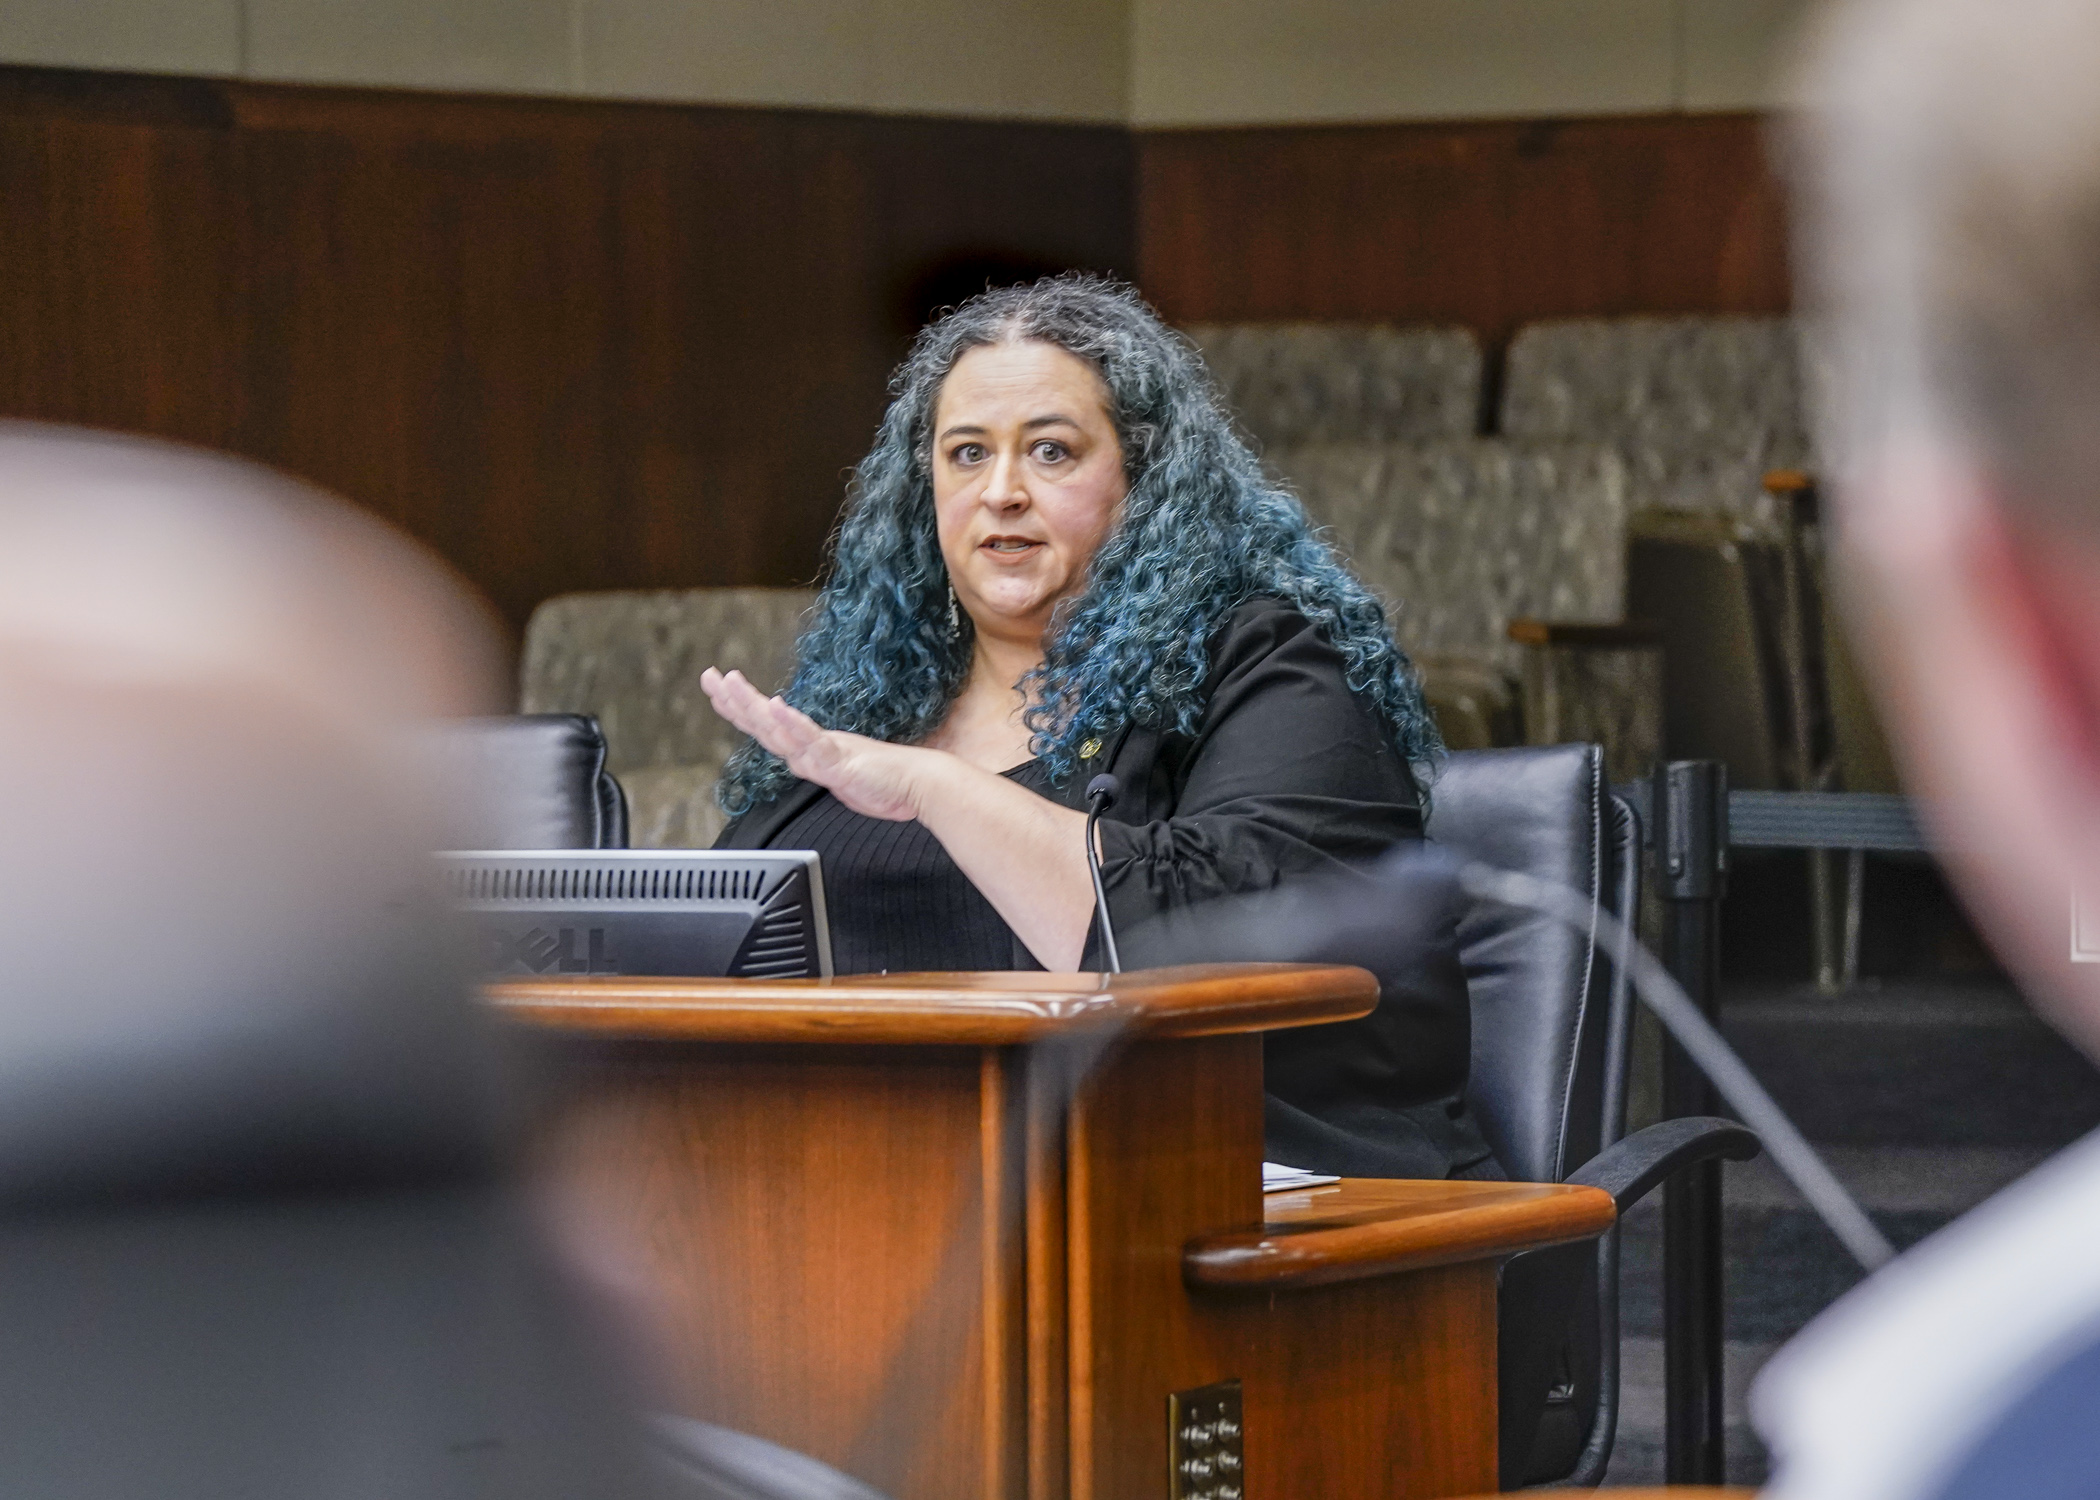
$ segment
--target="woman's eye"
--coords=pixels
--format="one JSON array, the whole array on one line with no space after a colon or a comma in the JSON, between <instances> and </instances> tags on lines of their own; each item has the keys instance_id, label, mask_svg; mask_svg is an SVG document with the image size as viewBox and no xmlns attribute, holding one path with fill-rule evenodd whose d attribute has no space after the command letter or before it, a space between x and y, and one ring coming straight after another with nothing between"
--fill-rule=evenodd
<instances>
[{"instance_id":1,"label":"woman's eye","mask_svg":"<svg viewBox=\"0 0 2100 1500\"><path fill-rule=\"evenodd\" d=\"M981 444L965 443L958 446L951 454L952 461L959 465L968 466L981 462L985 456L985 451Z\"/></svg>"},{"instance_id":2,"label":"woman's eye","mask_svg":"<svg viewBox=\"0 0 2100 1500\"><path fill-rule=\"evenodd\" d=\"M1068 456L1068 452L1062 444L1047 439L1035 444L1035 453L1038 460L1047 463L1058 463Z\"/></svg>"}]
</instances>

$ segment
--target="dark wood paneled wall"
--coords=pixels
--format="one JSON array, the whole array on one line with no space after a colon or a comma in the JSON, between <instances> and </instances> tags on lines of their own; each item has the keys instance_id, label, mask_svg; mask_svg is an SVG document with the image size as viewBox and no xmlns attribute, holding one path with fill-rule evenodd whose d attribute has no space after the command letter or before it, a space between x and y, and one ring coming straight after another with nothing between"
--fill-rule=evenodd
<instances>
[{"instance_id":1,"label":"dark wood paneled wall","mask_svg":"<svg viewBox=\"0 0 2100 1500\"><path fill-rule=\"evenodd\" d=\"M567 589L793 582L811 577L842 494L842 473L864 451L883 402L883 384L929 297L955 296L986 275L1074 266L1132 271L1133 143L1118 129L347 91L0 68L0 413L156 433L247 454L319 482L397 521L447 554L517 624L539 599Z\"/></svg>"},{"instance_id":2,"label":"dark wood paneled wall","mask_svg":"<svg viewBox=\"0 0 2100 1500\"><path fill-rule=\"evenodd\" d=\"M1788 301L1782 216L1753 116L1154 132L809 112L422 95L0 68L0 412L166 435L247 454L319 482L397 521L447 554L517 624L541 598L567 589L796 582L813 576L844 485L882 407L884 379L926 309L984 284L1072 265L1131 273L1170 319L1303 318L1458 321L1495 343L1525 319L1593 313L1783 310Z\"/></svg>"},{"instance_id":3,"label":"dark wood paneled wall","mask_svg":"<svg viewBox=\"0 0 2100 1500\"><path fill-rule=\"evenodd\" d=\"M1523 322L1540 318L1654 312L1780 312L1790 305L1783 207L1762 152L1763 121L1752 115L1669 116L1585 120L1147 132L1139 137L1139 276L1162 312L1176 321L1306 318L1423 321L1468 325L1494 346Z\"/></svg>"}]
</instances>

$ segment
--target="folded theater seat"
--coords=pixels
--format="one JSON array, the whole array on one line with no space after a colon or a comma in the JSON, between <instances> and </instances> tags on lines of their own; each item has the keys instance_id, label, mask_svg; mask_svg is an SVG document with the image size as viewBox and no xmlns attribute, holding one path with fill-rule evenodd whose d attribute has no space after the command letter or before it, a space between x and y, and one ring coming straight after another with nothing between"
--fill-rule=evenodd
<instances>
[{"instance_id":1,"label":"folded theater seat","mask_svg":"<svg viewBox=\"0 0 2100 1500\"><path fill-rule=\"evenodd\" d=\"M1585 319L1535 323L1518 331L1507 352L1497 431L1515 440L1599 442L1616 447L1626 465L1628 515L1655 509L1725 514L1767 533L1786 519L1761 482L1768 471L1811 466L1812 446L1804 412L1800 332L1791 318L1724 316Z\"/></svg>"},{"instance_id":2,"label":"folded theater seat","mask_svg":"<svg viewBox=\"0 0 2100 1500\"><path fill-rule=\"evenodd\" d=\"M699 683L706 667L737 668L764 691L783 687L792 669L794 643L816 595L807 589L716 589L578 593L551 598L536 609L527 627L521 672L521 706L524 713L584 713L597 717L608 743L606 767L627 791L631 844L638 848L708 847L725 821L713 798L721 767L743 736L714 712Z\"/></svg>"},{"instance_id":3,"label":"folded theater seat","mask_svg":"<svg viewBox=\"0 0 2100 1500\"><path fill-rule=\"evenodd\" d=\"M1644 633L1621 623L1625 478L1608 453L1559 443L1512 445L1474 439L1483 410L1483 359L1478 341L1468 329L1359 324L1253 323L1188 327L1240 423L1275 474L1291 482L1371 585L1397 606L1396 634L1421 668L1432 711L1454 749L1593 738L1608 744L1614 775L1644 771L1656 745L1660 667ZM1521 627L1522 643L1511 639L1511 625L1529 619L1551 623Z\"/></svg>"},{"instance_id":4,"label":"folded theater seat","mask_svg":"<svg viewBox=\"0 0 2100 1500\"><path fill-rule=\"evenodd\" d=\"M1670 757L1721 760L1734 787L1888 793L1899 789L1877 720L1852 664L1828 587L1813 479L1816 458L1804 400L1818 355L1800 324L1782 317L1678 317L1546 322L1522 329L1509 348L1500 415L1502 431L1528 438L1580 438L1613 444L1627 463L1629 501L1628 612L1659 627L1666 649L1664 744ZM1809 854L1818 981L1840 989L1856 971L1862 859Z\"/></svg>"},{"instance_id":5,"label":"folded theater seat","mask_svg":"<svg viewBox=\"0 0 2100 1500\"><path fill-rule=\"evenodd\" d=\"M1478 428L1482 404L1482 351L1469 329L1338 323L1237 323L1192 325L1181 331L1198 347L1242 429L1262 449L1328 442L1417 441L1468 436Z\"/></svg>"},{"instance_id":6,"label":"folded theater seat","mask_svg":"<svg viewBox=\"0 0 2100 1500\"><path fill-rule=\"evenodd\" d=\"M1455 749L1592 740L1604 744L1614 781L1644 774L1659 750L1661 661L1651 630L1625 621L1626 480L1623 462L1612 448L1595 444L1461 438L1415 443L1315 443L1270 452L1270 470L1292 486L1367 583L1389 602L1397 638L1422 668L1426 695L1448 742Z\"/></svg>"},{"instance_id":7,"label":"folded theater seat","mask_svg":"<svg viewBox=\"0 0 2100 1500\"><path fill-rule=\"evenodd\" d=\"M1665 654L1663 746L1671 758L1721 759L1738 787L1813 785L1818 720L1799 518L1784 496L1762 483L1768 472L1808 464L1813 451L1804 410L1801 336L1795 321L1787 317L1681 316L1562 320L1532 324L1518 331L1507 352L1498 427L1513 440L1601 442L1618 453L1626 471L1627 612L1661 630Z\"/></svg>"}]
</instances>

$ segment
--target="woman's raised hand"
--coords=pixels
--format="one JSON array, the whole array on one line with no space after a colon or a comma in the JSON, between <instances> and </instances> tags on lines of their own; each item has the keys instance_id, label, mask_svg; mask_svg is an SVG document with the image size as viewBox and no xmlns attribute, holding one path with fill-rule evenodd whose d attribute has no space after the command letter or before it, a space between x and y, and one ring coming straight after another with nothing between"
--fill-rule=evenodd
<instances>
[{"instance_id":1,"label":"woman's raised hand","mask_svg":"<svg viewBox=\"0 0 2100 1500\"><path fill-rule=\"evenodd\" d=\"M780 756L795 776L827 788L842 804L868 817L904 821L918 816L920 787L930 759L942 752L891 744L861 735L823 729L810 718L778 697L762 695L739 671L722 672L712 667L702 673L701 684L720 714L767 749Z\"/></svg>"}]
</instances>

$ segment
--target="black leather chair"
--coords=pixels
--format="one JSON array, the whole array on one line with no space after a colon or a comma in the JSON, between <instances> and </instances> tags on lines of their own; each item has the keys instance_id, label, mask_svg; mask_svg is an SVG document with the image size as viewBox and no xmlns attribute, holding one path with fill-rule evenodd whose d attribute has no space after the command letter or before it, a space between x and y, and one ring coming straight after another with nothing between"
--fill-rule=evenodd
<instances>
[{"instance_id":1,"label":"black leather chair","mask_svg":"<svg viewBox=\"0 0 2100 1500\"><path fill-rule=\"evenodd\" d=\"M628 847L628 809L623 789L606 767L606 741L596 717L579 714L540 714L463 721L442 731L445 768L472 802L473 847L491 849L613 849Z\"/></svg>"},{"instance_id":2,"label":"black leather chair","mask_svg":"<svg viewBox=\"0 0 2100 1500\"><path fill-rule=\"evenodd\" d=\"M1458 930L1474 1015L1469 1104L1500 1161L1516 1180L1585 1182L1610 1190L1622 1212L1678 1168L1719 1156L1745 1160L1759 1149L1752 1133L1724 1120L1671 1120L1624 1138L1632 996L1597 938L1544 915L1485 901L1469 905ZM1558 1481L1597 1484L1609 1459L1618 1411L1617 1230L1600 1241L1527 1253L1505 1263L1501 1288L1500 1427L1503 1487ZM1607 785L1599 746L1566 746L1453 753L1435 786L1430 837L1462 857L1558 883L1582 893L1597 911L1632 921L1640 900L1641 834L1636 814Z\"/></svg>"}]
</instances>

